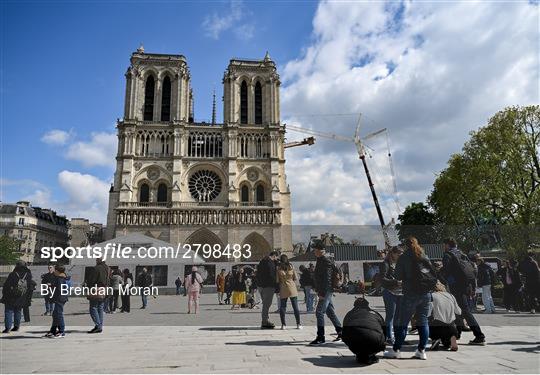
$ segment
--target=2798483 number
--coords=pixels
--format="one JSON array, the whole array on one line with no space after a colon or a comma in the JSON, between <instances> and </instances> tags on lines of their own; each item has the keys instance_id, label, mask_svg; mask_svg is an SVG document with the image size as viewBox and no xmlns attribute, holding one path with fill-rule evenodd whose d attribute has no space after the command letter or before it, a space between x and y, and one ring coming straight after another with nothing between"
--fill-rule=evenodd
<instances>
[{"instance_id":1,"label":"2798483 number","mask_svg":"<svg viewBox=\"0 0 540 375\"><path fill-rule=\"evenodd\" d=\"M224 247L219 244L209 245L211 244L185 244L182 246L185 251L182 257L188 259L200 256L206 259L212 258L216 259L221 258L231 259L230 258L238 259L242 258L249 259L252 254L250 244L228 244Z\"/></svg>"}]
</instances>

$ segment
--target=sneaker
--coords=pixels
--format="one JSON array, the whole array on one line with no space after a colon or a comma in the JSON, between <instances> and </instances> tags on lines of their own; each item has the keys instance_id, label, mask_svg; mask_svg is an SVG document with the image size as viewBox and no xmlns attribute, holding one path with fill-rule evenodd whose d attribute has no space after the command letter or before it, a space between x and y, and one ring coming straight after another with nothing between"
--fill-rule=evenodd
<instances>
[{"instance_id":1,"label":"sneaker","mask_svg":"<svg viewBox=\"0 0 540 375\"><path fill-rule=\"evenodd\" d=\"M6 334L10 333L10 330L9 329L5 329L1 332L4 334Z\"/></svg>"},{"instance_id":2,"label":"sneaker","mask_svg":"<svg viewBox=\"0 0 540 375\"><path fill-rule=\"evenodd\" d=\"M317 346L325 344L325 338L323 337L317 337L316 339L309 343L309 346Z\"/></svg>"},{"instance_id":3,"label":"sneaker","mask_svg":"<svg viewBox=\"0 0 540 375\"><path fill-rule=\"evenodd\" d=\"M537 313L536 312L535 309L532 309L530 313L533 314Z\"/></svg>"},{"instance_id":4,"label":"sneaker","mask_svg":"<svg viewBox=\"0 0 540 375\"><path fill-rule=\"evenodd\" d=\"M281 325L281 330L285 330L286 328L286 326L285 325Z\"/></svg>"},{"instance_id":5,"label":"sneaker","mask_svg":"<svg viewBox=\"0 0 540 375\"><path fill-rule=\"evenodd\" d=\"M435 351L438 350L441 343L441 340L439 339L435 339L437 340L434 340L429 350L431 351Z\"/></svg>"},{"instance_id":6,"label":"sneaker","mask_svg":"<svg viewBox=\"0 0 540 375\"><path fill-rule=\"evenodd\" d=\"M55 336L55 334L51 332L47 332L46 334L41 337L46 338L51 338Z\"/></svg>"},{"instance_id":7,"label":"sneaker","mask_svg":"<svg viewBox=\"0 0 540 375\"><path fill-rule=\"evenodd\" d=\"M394 359L401 359L401 353L398 349L396 352L393 348L391 348L389 349L383 353L383 357L385 358Z\"/></svg>"},{"instance_id":8,"label":"sneaker","mask_svg":"<svg viewBox=\"0 0 540 375\"><path fill-rule=\"evenodd\" d=\"M274 329L275 327L274 323L268 322L266 323L261 324L261 329Z\"/></svg>"},{"instance_id":9,"label":"sneaker","mask_svg":"<svg viewBox=\"0 0 540 375\"><path fill-rule=\"evenodd\" d=\"M417 349L413 357L417 359L423 360L427 360L427 356L425 352L425 350L419 350Z\"/></svg>"},{"instance_id":10,"label":"sneaker","mask_svg":"<svg viewBox=\"0 0 540 375\"><path fill-rule=\"evenodd\" d=\"M65 337L65 333L64 332L60 332L51 337L54 338L63 338Z\"/></svg>"},{"instance_id":11,"label":"sneaker","mask_svg":"<svg viewBox=\"0 0 540 375\"><path fill-rule=\"evenodd\" d=\"M19 326L14 326L11 330L12 332L16 332L19 331L20 326L19 328Z\"/></svg>"},{"instance_id":12,"label":"sneaker","mask_svg":"<svg viewBox=\"0 0 540 375\"><path fill-rule=\"evenodd\" d=\"M297 327L298 330L302 330L303 328L304 327L300 324L298 324Z\"/></svg>"},{"instance_id":13,"label":"sneaker","mask_svg":"<svg viewBox=\"0 0 540 375\"><path fill-rule=\"evenodd\" d=\"M89 334L92 334L96 332L98 329L98 327L94 327L94 328L86 332Z\"/></svg>"},{"instance_id":14,"label":"sneaker","mask_svg":"<svg viewBox=\"0 0 540 375\"><path fill-rule=\"evenodd\" d=\"M333 341L334 342L338 342L342 341L342 334L340 333L338 333L336 337Z\"/></svg>"},{"instance_id":15,"label":"sneaker","mask_svg":"<svg viewBox=\"0 0 540 375\"><path fill-rule=\"evenodd\" d=\"M476 338L470 341L469 340L469 345L474 345L485 346L486 344L485 340L484 338L480 338L476 337Z\"/></svg>"}]
</instances>

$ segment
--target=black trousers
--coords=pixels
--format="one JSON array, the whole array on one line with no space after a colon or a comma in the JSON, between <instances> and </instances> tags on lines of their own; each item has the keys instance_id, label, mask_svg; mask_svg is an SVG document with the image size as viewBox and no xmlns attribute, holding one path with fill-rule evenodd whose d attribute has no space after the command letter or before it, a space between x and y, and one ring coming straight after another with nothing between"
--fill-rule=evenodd
<instances>
[{"instance_id":1,"label":"black trousers","mask_svg":"<svg viewBox=\"0 0 540 375\"><path fill-rule=\"evenodd\" d=\"M130 310L130 295L128 294L123 294L121 297L122 306L121 311L128 312L129 314Z\"/></svg>"},{"instance_id":2,"label":"black trousers","mask_svg":"<svg viewBox=\"0 0 540 375\"><path fill-rule=\"evenodd\" d=\"M30 310L29 305L23 307L24 322L30 322Z\"/></svg>"},{"instance_id":3,"label":"black trousers","mask_svg":"<svg viewBox=\"0 0 540 375\"><path fill-rule=\"evenodd\" d=\"M506 309L508 310L512 309L516 311L520 311L519 296L519 292L517 288L513 285L506 285L505 287L504 285L504 290L503 301Z\"/></svg>"},{"instance_id":4,"label":"black trousers","mask_svg":"<svg viewBox=\"0 0 540 375\"><path fill-rule=\"evenodd\" d=\"M481 330L479 325L476 320L469 308L468 299L469 292L468 294L466 290L456 290L451 290L451 294L453 294L462 312L462 315L456 318L456 324L458 332L458 337L459 337L464 328L464 324L463 320L465 320L471 329L475 337L475 338L484 339L485 337Z\"/></svg>"},{"instance_id":5,"label":"black trousers","mask_svg":"<svg viewBox=\"0 0 540 375\"><path fill-rule=\"evenodd\" d=\"M451 337L455 335L456 339L458 335L458 331L455 323L448 324L442 323L444 322L434 320L429 322L429 327L430 339L435 340L440 339L444 347L449 347L451 344Z\"/></svg>"}]
</instances>

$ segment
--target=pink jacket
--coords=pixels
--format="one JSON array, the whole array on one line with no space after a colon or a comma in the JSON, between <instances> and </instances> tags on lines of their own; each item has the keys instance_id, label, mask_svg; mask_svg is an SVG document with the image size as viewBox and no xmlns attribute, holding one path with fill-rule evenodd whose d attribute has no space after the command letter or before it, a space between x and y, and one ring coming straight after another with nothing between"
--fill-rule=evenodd
<instances>
[{"instance_id":1,"label":"pink jacket","mask_svg":"<svg viewBox=\"0 0 540 375\"><path fill-rule=\"evenodd\" d=\"M196 292L200 292L203 281L203 280L201 276L197 271L195 278L195 282L193 284L192 281L191 273L186 276L185 281L185 286L188 294L189 293Z\"/></svg>"}]
</instances>

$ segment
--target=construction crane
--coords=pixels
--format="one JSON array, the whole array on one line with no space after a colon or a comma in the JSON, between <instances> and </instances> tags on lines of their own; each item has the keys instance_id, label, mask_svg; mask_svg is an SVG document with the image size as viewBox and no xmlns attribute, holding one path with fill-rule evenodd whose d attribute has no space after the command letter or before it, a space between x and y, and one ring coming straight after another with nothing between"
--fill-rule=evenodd
<instances>
[{"instance_id":1,"label":"construction crane","mask_svg":"<svg viewBox=\"0 0 540 375\"><path fill-rule=\"evenodd\" d=\"M388 234L389 227L393 224L393 220L388 224L385 223L383 215L375 189L371 174L366 161L366 148L365 141L386 132L387 134L387 129L385 128L372 133L360 139L360 117L359 117L354 137L347 137L334 134L321 132L292 125L286 125L286 129L298 132L335 140L339 141L352 142L355 144L359 157L362 162L363 166L368 182L382 231L385 243L385 247L388 248L391 246L390 238ZM388 156L390 161L390 166L394 191L396 193L395 177L387 135ZM397 197L394 198L399 210L399 204L397 201Z\"/></svg>"},{"instance_id":2,"label":"construction crane","mask_svg":"<svg viewBox=\"0 0 540 375\"><path fill-rule=\"evenodd\" d=\"M301 146L306 145L310 146L314 144L315 142L315 138L313 137L307 137L309 138L305 138L301 141L296 141L288 142L284 144L284 148L289 148Z\"/></svg>"}]
</instances>

